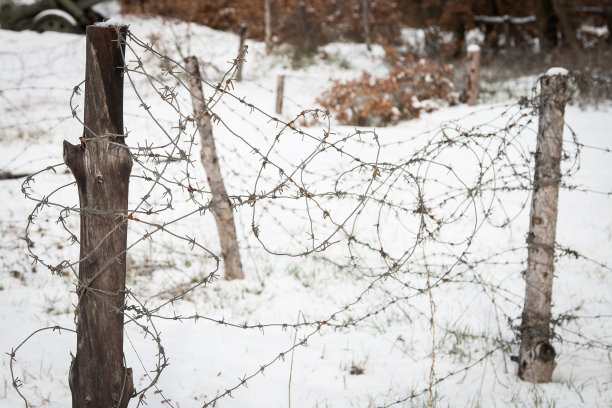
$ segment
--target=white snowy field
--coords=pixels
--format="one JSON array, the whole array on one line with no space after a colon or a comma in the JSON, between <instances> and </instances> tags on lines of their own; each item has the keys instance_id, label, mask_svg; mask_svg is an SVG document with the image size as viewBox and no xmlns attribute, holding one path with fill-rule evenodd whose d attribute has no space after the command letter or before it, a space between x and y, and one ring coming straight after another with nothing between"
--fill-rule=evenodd
<instances>
[{"instance_id":1,"label":"white snowy field","mask_svg":"<svg viewBox=\"0 0 612 408\"><path fill-rule=\"evenodd\" d=\"M149 406L200 407L232 389L211 407L423 407L610 407L612 403L612 275L611 154L612 105L566 109L564 185L560 196L553 312L557 366L550 384L534 385L520 381L510 356L518 354L517 333L523 300L530 195L528 190L538 118L514 99L473 107L446 107L415 120L373 130L317 123L297 134L273 119L277 75L286 75L283 120L287 122L311 107L333 79L358 77L364 69L384 75L380 48L368 53L364 45L330 44L320 55L294 69L289 55L278 51L267 57L263 45L249 40L243 82L233 82L232 95L222 95L213 110L219 118L213 130L229 194L243 199L271 192L282 178L279 168L296 179L295 185L235 209L245 280L215 280L167 303L217 269L208 252L188 244L191 238L214 253L220 254L213 217L196 209L208 201L205 173L199 161L199 146L189 143L189 136L198 134L190 123L180 132L181 115L191 115L190 95L180 84L180 69L173 61L156 57L131 39L125 60L132 70L125 77L124 121L132 151L178 156L177 146L192 154L193 163L144 160L133 165L129 209L151 210L154 215L138 214L141 220L171 226L143 240L153 227L136 222L129 223L128 279L128 304L144 303L160 317L140 322L157 333L169 364L143 399ZM0 172L30 174L58 165L35 176L25 190L33 199L49 198L28 229L32 253L51 266L78 260L78 249L58 219L64 216L66 229L78 233L78 213L61 211L79 205L71 174L62 164L62 140L77 143L82 131L83 88L72 94L85 76L85 36L1 30L0 41ZM0 407L20 407L26 404L12 386L9 354L37 329L57 326L74 329L75 277L69 269L58 277L28 256L26 225L37 202L23 196L21 180L0 180L0 358ZM14 355L13 373L30 406L65 407L71 402L67 373L77 340L70 330L44 330L31 337ZM124 16L133 35L179 63L187 55L198 55L203 75L215 84L230 67L238 48L238 36L195 25ZM137 392L151 384L160 348L136 323L127 323L124 348L127 367L132 367ZM177 92L172 106L160 99L161 83L151 85L136 67L140 57L149 75ZM517 96L530 97L536 78L520 78L509 85ZM194 199L177 183L186 183L188 171L197 191ZM420 193L427 200L426 223L417 208ZM321 149L324 133L339 150ZM299 195L297 184L315 196L311 200ZM169 203L166 187L171 190L172 208L155 214ZM248 108L236 98L243 98L266 114ZM161 187L145 179L161 174ZM380 176L372 177L372 167L380 168ZM263 153L270 163L262 167ZM466 194L472 186L479 194Z\"/></svg>"}]
</instances>

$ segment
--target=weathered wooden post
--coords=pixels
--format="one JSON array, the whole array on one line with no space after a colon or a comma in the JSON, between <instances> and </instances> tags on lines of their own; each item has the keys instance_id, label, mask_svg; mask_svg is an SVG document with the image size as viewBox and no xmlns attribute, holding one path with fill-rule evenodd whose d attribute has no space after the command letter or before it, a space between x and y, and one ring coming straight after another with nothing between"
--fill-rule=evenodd
<instances>
[{"instance_id":1,"label":"weathered wooden post","mask_svg":"<svg viewBox=\"0 0 612 408\"><path fill-rule=\"evenodd\" d=\"M123 111L123 75L126 26L88 26L86 30L86 65L84 123L85 127L80 145L73 145L64 140L63 149L64 160L76 179L81 210L80 219L80 248L79 281L77 287L78 302L76 308L77 350L70 369L69 382L72 393L72 406L76 408L89 407L93 408L126 407L133 393L132 370L124 367L123 340L126 263L128 189L133 157L124 142Z\"/></svg>"},{"instance_id":2,"label":"weathered wooden post","mask_svg":"<svg viewBox=\"0 0 612 408\"><path fill-rule=\"evenodd\" d=\"M526 274L526 289L521 328L521 342L518 361L519 365L518 375L521 379L535 383L550 382L555 365L555 351L550 342L550 328L552 289L554 268L554 247L555 243L559 186L561 177L560 164L562 153L562 140L564 124L564 111L567 99L567 70L553 67L541 80L540 110L535 163L534 183L531 208L529 233L527 238L528 250L528 264Z\"/></svg>"},{"instance_id":3,"label":"weathered wooden post","mask_svg":"<svg viewBox=\"0 0 612 408\"><path fill-rule=\"evenodd\" d=\"M479 78L480 52L480 48L477 44L472 44L467 47L467 78L466 99L466 103L471 106L477 105L478 96Z\"/></svg>"},{"instance_id":4,"label":"weathered wooden post","mask_svg":"<svg viewBox=\"0 0 612 408\"><path fill-rule=\"evenodd\" d=\"M279 75L277 81L277 88L276 109L276 113L281 114L282 114L283 101L284 93L284 82L285 76L283 75Z\"/></svg>"},{"instance_id":5,"label":"weathered wooden post","mask_svg":"<svg viewBox=\"0 0 612 408\"><path fill-rule=\"evenodd\" d=\"M240 37L238 54L239 56L237 64L237 69L236 80L241 82L242 78L242 71L245 52L244 54L243 50L247 28L247 26L244 22L240 27Z\"/></svg>"},{"instance_id":6,"label":"weathered wooden post","mask_svg":"<svg viewBox=\"0 0 612 408\"><path fill-rule=\"evenodd\" d=\"M187 70L189 74L189 83L194 111L201 142L201 160L206 173L208 182L212 195L210 202L210 207L216 223L221 245L222 255L225 266L225 278L228 280L245 278L241 262L233 214L233 208L229 198L223 181L213 136L211 116L205 104L199 70L199 64L196 56L190 56L185 59Z\"/></svg>"},{"instance_id":7,"label":"weathered wooden post","mask_svg":"<svg viewBox=\"0 0 612 408\"><path fill-rule=\"evenodd\" d=\"M264 14L265 34L266 54L269 55L271 51L272 47L271 40L271 13L270 0L264 0Z\"/></svg>"}]
</instances>

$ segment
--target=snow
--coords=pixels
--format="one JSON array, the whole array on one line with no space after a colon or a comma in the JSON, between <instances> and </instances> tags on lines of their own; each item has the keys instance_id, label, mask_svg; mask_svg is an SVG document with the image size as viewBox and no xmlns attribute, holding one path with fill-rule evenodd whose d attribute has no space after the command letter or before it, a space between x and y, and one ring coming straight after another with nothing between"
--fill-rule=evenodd
<instances>
[{"instance_id":1,"label":"snow","mask_svg":"<svg viewBox=\"0 0 612 408\"><path fill-rule=\"evenodd\" d=\"M476 53L480 52L480 46L479 46L476 44L470 44L469 46L468 44L467 51L469 53Z\"/></svg>"},{"instance_id":2,"label":"snow","mask_svg":"<svg viewBox=\"0 0 612 408\"><path fill-rule=\"evenodd\" d=\"M569 71L567 69L560 67L552 67L546 72L546 76L565 76L569 75Z\"/></svg>"},{"instance_id":3,"label":"snow","mask_svg":"<svg viewBox=\"0 0 612 408\"><path fill-rule=\"evenodd\" d=\"M119 18L110 18L110 19L103 21L95 23L94 25L98 27L121 27L129 25L126 22Z\"/></svg>"},{"instance_id":4,"label":"snow","mask_svg":"<svg viewBox=\"0 0 612 408\"><path fill-rule=\"evenodd\" d=\"M333 264L347 264L346 242L309 257L275 256L266 251L301 253L312 224L317 235L329 233L333 226L314 209L309 220L300 201L280 200L235 209L246 280L239 281L218 280L159 310L164 316L202 316L184 321L158 319L154 321L170 364L163 372L156 390L146 392L148 406L161 406L164 398L177 407L198 407L236 385L308 335L308 347L297 347L215 405L219 407L287 407L291 374L291 403L300 407L382 406L427 389L432 356L429 300L423 275L408 273L381 281L349 310L342 309L367 289L386 260L369 256L366 248L355 247L353 255L364 262L359 268L338 270ZM569 187L561 190L557 239L560 246L570 248L594 261L559 256L555 274L553 315L573 314L584 316L558 327L557 334L568 341L554 340L558 364L550 384L532 385L521 382L509 357L518 353L515 330L522 307L525 242L529 218L529 192L519 190L479 196L465 202L470 209L485 207L493 200L491 217L487 220L467 218L444 232L448 245L425 242L431 256L411 258L406 268L422 271L427 263L433 271L468 244L461 241L468 229L479 229L457 277L431 291L435 307L435 375L438 380L455 373L434 386L437 406L609 406L612 401L610 264L612 231L609 128L612 106L598 108L567 106L566 119L581 145L580 159L563 161ZM69 105L75 87L84 79L85 36L54 33L0 31L0 36L0 172L31 173L62 162L62 139L77 143L83 127L73 116L82 117L83 88ZM340 141L355 128L332 123L329 138L344 147L345 156L328 152L312 158L301 182L320 193L330 191L336 175L350 167L349 153L371 163L402 163L410 160L429 141L460 128L495 132L514 122L525 125L522 131L507 130L508 168L498 170L505 174L523 170L520 164L534 152L537 120L530 122L513 99L496 104L447 107L397 125L376 129L377 141L366 127L360 137ZM47 325L73 328L74 276L55 276L28 257L24 230L35 203L23 197L21 180L0 180L0 350L9 353L34 331ZM250 41L241 83L234 82L236 96L273 115L277 75L286 74L283 119L289 120L315 104L315 99L336 79L358 78L364 68L379 76L388 69L362 45L334 43L297 70L290 55L278 52L266 57L264 44ZM278 170L268 165L257 180L262 161L253 151L267 149L282 127L224 95L214 109L227 125L215 124L215 136L228 191L244 195L273 186ZM215 270L215 260L171 236L157 233L152 240L142 241L128 252L128 288L155 306ZM35 335L17 352L13 369L23 384L19 390L36 406L65 407L71 403L67 373L77 338L69 331L46 330ZM115 16L140 38L178 61L189 54L200 57L203 76L218 81L238 49L238 36L191 24ZM134 87L170 136L176 135L177 115L141 75L126 73L124 113L129 146L166 143L167 135L146 115ZM491 146L448 146L418 174L436 180L425 192L431 196L460 181L474 183L480 175L479 163L488 163L499 152ZM396 216L392 207L376 207L379 213L367 207L351 228L395 257L414 242L414 212ZM69 244L56 207L44 207L32 228L33 250L51 264L78 257L78 246ZM133 368L137 390L147 385L156 361L157 346L138 325L129 322L124 343L127 365ZM298 168L318 145L315 139L284 132L268 158L287 169ZM219 324L205 318L240 324L288 323L326 319L338 309L338 322L350 322L385 305L385 309L353 326L312 328L272 327L245 329ZM172 225L176 234L193 236L219 254L213 217L207 212ZM64 166L36 175L31 192L39 199L73 180ZM0 358L0 407L21 407L25 404L11 386L8 354ZM181 89L161 68L166 62L128 41L153 76ZM416 198L416 181L398 178L392 202L406 206ZM193 208L186 192L175 190L173 208L158 217L176 219ZM79 204L75 186L70 186L53 196L52 201L70 206ZM339 181L341 188L366 191L363 177L349 172ZM139 178L131 179L131 206L138 204L150 185ZM332 218L348 217L354 208L349 201L328 202ZM206 179L195 145L193 174L205 191ZM521 78L509 84L529 95L536 78ZM130 223L128 242L136 242L148 228ZM428 406L426 392L397 406ZM571 158L578 148L568 131L564 138L565 150ZM188 93L177 97L185 114L191 113ZM74 213L66 220L68 229L78 232L78 216ZM170 168L167 179L180 178L185 166ZM325 124L314 124L307 131L322 138ZM166 202L163 192L153 191L151 201ZM262 229L258 240L250 230L254 220ZM145 174L145 166L134 166L133 176ZM378 223L381 236L365 235ZM127 58L134 69L136 57L129 49ZM431 216L451 217L436 207ZM363 368L363 375L350 374L352 367ZM508 228L494 227L508 219L512 221ZM434 108L435 101L418 102ZM388 306L390 292L397 301Z\"/></svg>"}]
</instances>

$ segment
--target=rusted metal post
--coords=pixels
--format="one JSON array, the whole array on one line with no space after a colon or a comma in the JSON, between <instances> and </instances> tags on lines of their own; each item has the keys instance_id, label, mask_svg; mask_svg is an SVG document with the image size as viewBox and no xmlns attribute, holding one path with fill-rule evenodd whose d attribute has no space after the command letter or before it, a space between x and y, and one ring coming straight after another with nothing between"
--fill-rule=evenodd
<instances>
[{"instance_id":1,"label":"rusted metal post","mask_svg":"<svg viewBox=\"0 0 612 408\"><path fill-rule=\"evenodd\" d=\"M477 105L477 99L478 101L479 75L480 55L481 53L479 45L472 44L467 47L467 78L466 99L466 103L471 106Z\"/></svg>"},{"instance_id":2,"label":"rusted metal post","mask_svg":"<svg viewBox=\"0 0 612 408\"><path fill-rule=\"evenodd\" d=\"M238 54L239 56L237 64L237 69L236 80L241 82L242 78L242 71L245 53L243 51L246 34L247 26L244 22L240 27L240 38Z\"/></svg>"},{"instance_id":3,"label":"rusted metal post","mask_svg":"<svg viewBox=\"0 0 612 408\"><path fill-rule=\"evenodd\" d=\"M123 110L123 73L126 26L107 27L88 26L86 30L86 65L84 123L85 127L80 145L73 145L64 140L63 149L64 160L76 179L81 210L80 221L80 248L79 281L77 287L78 300L76 310L77 346L76 355L71 364L69 379L73 408L106 408L111 407L126 408L133 392L132 370L124 367L123 340L126 264L128 189L133 157L124 143Z\"/></svg>"},{"instance_id":4,"label":"rusted metal post","mask_svg":"<svg viewBox=\"0 0 612 408\"><path fill-rule=\"evenodd\" d=\"M283 101L284 93L284 79L285 79L284 75L279 75L277 81L277 88L276 109L276 113L281 114L282 114Z\"/></svg>"},{"instance_id":5,"label":"rusted metal post","mask_svg":"<svg viewBox=\"0 0 612 408\"><path fill-rule=\"evenodd\" d=\"M534 183L531 208L529 233L527 238L528 248L528 265L526 273L526 289L521 328L521 344L519 352L519 378L534 383L550 382L555 365L555 350L550 343L550 326L555 244L559 187L561 179L560 164L562 153L562 140L564 124L564 111L567 99L567 72L563 69L551 69L541 80L540 110L535 164Z\"/></svg>"},{"instance_id":6,"label":"rusted metal post","mask_svg":"<svg viewBox=\"0 0 612 408\"><path fill-rule=\"evenodd\" d=\"M225 278L228 280L245 278L241 263L233 212L233 208L229 198L222 178L219 161L214 141L210 114L206 106L200 76L198 59L194 56L185 58L186 68L189 74L189 83L196 121L200 135L201 145L201 160L206 173L212 196L210 202L210 207L216 223L221 245L222 255L225 267Z\"/></svg>"}]
</instances>

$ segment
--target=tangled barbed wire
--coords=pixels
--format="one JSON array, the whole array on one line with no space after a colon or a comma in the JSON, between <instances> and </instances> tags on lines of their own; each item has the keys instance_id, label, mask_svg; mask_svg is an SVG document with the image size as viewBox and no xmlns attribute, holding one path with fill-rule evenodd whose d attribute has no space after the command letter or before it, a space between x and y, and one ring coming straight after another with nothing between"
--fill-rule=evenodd
<instances>
[{"instance_id":1,"label":"tangled barbed wire","mask_svg":"<svg viewBox=\"0 0 612 408\"><path fill-rule=\"evenodd\" d=\"M455 328L440 323L433 313L441 308L443 292L464 285L477 287L494 307L499 333L483 335L488 346L465 365L442 374L434 372L435 354L432 346L430 375L422 388L376 404L386 407L398 405L428 393L431 402L433 388L447 379L470 370L495 353L509 353L517 343L516 337L503 336L501 326L517 331L522 295L512 286L503 284L507 277L519 278L525 266L527 244L508 239L513 244L487 248L487 237L525 231L524 219L533 185L532 167L538 110L541 103L536 90L517 103L476 110L461 119L446 121L433 130L412 134L334 127L328 113L317 109L304 110L290 121L266 112L258 103L238 94L234 77L237 64L248 55L243 51L215 79L199 78L205 90L205 104L216 128L225 173L230 174L227 194L233 210L248 222L240 243L251 255L253 265L261 258L298 259L328 265L356 286L348 300L339 298L334 307L324 313L302 313L302 321L238 321L198 311L189 315L176 310L176 304L212 286L218 278L222 260L213 239L193 229L191 221L209 213L216 202L203 180L198 160L197 120L189 102L192 95L186 80L192 75L181 61L161 52L128 30L124 74L133 101L142 110L124 135L134 164L129 208L112 211L129 229L129 242L125 251L113 258L170 241L189 250L191 259L198 259L206 269L204 274L158 297L126 288L126 305L116 312L124 314L125 325L137 327L157 348L154 370L141 365L149 381L134 392L138 405L145 404L148 391L154 389L168 406L175 406L157 383L168 362L157 321L204 320L224 327L247 330L292 329L301 334L296 341L202 404L208 408L243 387L318 334L358 327L389 312L403 313L408 319L425 318L442 336L457 333ZM58 275L70 274L79 288L88 286L79 280L77 268L84 259L55 257L40 251L35 243L42 239L34 227L40 214L51 211L69 243L79 245L75 216L93 210L77 206L74 181L59 181L45 193L34 187L34 182L52 172L66 173L65 164L57 163L26 177L21 190L36 205L27 220L25 239L31 260ZM610 319L605 315L584 316L569 310L554 317L554 339L571 345L611 351L612 343L575 330L570 323L584 319ZM612 194L571 182L580 167L580 153L584 148L610 153L609 147L584 144L568 125L562 188L592 194ZM591 262L608 271L611 266L558 243L556 255ZM83 84L75 85L70 102L71 116L86 128L79 105ZM13 385L28 405L27 397L20 392L22 381L13 374L14 359L25 341L9 352ZM496 267L505 278L491 280L484 269ZM414 305L421 299L426 300L426 309ZM39 331L73 329L53 326ZM115 135L93 135L108 140ZM302 128L302 122L319 124Z\"/></svg>"}]
</instances>

